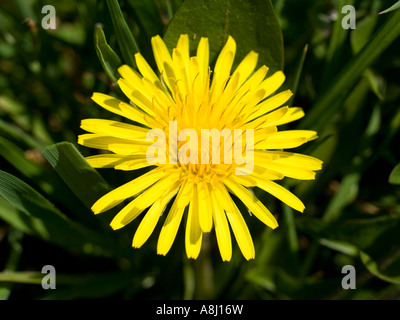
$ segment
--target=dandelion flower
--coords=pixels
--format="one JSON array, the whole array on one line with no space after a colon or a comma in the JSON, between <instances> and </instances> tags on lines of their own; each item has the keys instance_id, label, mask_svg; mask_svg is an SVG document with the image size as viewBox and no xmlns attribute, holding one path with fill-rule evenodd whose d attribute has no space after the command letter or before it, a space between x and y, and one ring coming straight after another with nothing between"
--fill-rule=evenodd
<instances>
[{"instance_id":1,"label":"dandelion flower","mask_svg":"<svg viewBox=\"0 0 400 320\"><path fill-rule=\"evenodd\" d=\"M312 157L282 150L294 148L316 138L316 132L305 130L278 130L279 126L299 119L304 116L302 108L283 106L292 96L292 91L288 90L275 94L285 80L284 74L279 71L266 78L268 69L265 65L255 70L259 55L252 50L231 73L236 50L236 42L230 36L218 56L213 72L209 67L209 44L207 38L201 38L195 56L190 56L188 35L181 35L171 55L160 36L153 37L151 42L160 78L152 69L139 52L135 55L138 71L126 65L120 67L119 72L122 77L118 82L119 87L131 102L127 103L102 93L94 93L92 99L105 109L133 121L131 124L103 119L84 119L80 127L89 133L80 135L78 142L85 146L109 151L108 153L87 157L87 161L95 168L114 168L118 170L132 170L148 168L148 172L104 195L92 207L92 211L97 214L104 212L129 199L129 203L114 217L110 224L113 229L120 229L145 212L133 238L132 246L139 249L151 235L164 211L166 216L158 239L157 254L166 255L171 248L182 220L186 218L185 245L188 258L196 259L200 253L203 234L214 230L222 260L229 261L232 255L231 230L244 257L252 260L255 256L253 241L244 218L233 199L232 194L245 205L251 213L269 227L276 228L278 224L274 216L250 190L254 187L262 189L298 211L303 212L305 206L296 196L276 182L286 177L304 180L315 179L315 171L321 169L322 162Z\"/></svg>"}]
</instances>

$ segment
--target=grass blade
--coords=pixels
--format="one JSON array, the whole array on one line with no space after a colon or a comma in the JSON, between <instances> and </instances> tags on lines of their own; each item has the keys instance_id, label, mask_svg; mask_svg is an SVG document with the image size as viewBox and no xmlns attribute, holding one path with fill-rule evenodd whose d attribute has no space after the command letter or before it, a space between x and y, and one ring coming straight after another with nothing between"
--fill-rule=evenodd
<instances>
[{"instance_id":1,"label":"grass blade","mask_svg":"<svg viewBox=\"0 0 400 320\"><path fill-rule=\"evenodd\" d=\"M386 22L375 34L367 45L346 65L333 83L329 90L326 90L322 96L300 124L300 128L311 128L319 130L325 126L332 118L335 113L340 110L342 101L356 82L364 72L379 56L400 34L400 9L391 15Z\"/></svg>"},{"instance_id":2,"label":"grass blade","mask_svg":"<svg viewBox=\"0 0 400 320\"><path fill-rule=\"evenodd\" d=\"M0 211L0 218L16 228L26 233L40 238L56 245L69 249L77 250L83 253L96 255L113 256L126 253L117 243L113 238L103 233L99 233L80 224L71 220L63 214L51 203L44 197L31 187L14 176L3 171L0 171L0 204L2 208ZM4 199L9 203L4 205Z\"/></svg>"},{"instance_id":3,"label":"grass blade","mask_svg":"<svg viewBox=\"0 0 400 320\"><path fill-rule=\"evenodd\" d=\"M118 72L118 68L120 67L122 63L120 58L108 44L105 37L101 24L96 24L94 34L94 39L96 51L100 61L106 73L113 83L116 83L119 78Z\"/></svg>"},{"instance_id":4,"label":"grass blade","mask_svg":"<svg viewBox=\"0 0 400 320\"><path fill-rule=\"evenodd\" d=\"M50 146L44 150L43 155L48 161L68 186L80 200L84 203L87 208L90 208L93 204L97 200L109 190L107 184L94 168L91 167L75 147L74 145L68 142L62 142L57 144Z\"/></svg>"},{"instance_id":5,"label":"grass blade","mask_svg":"<svg viewBox=\"0 0 400 320\"><path fill-rule=\"evenodd\" d=\"M118 43L125 63L131 66L136 68L136 64L134 56L139 50L136 42L129 28L127 23L124 18L118 2L117 0L107 0L107 4L109 9Z\"/></svg>"},{"instance_id":6,"label":"grass blade","mask_svg":"<svg viewBox=\"0 0 400 320\"><path fill-rule=\"evenodd\" d=\"M398 1L398 2L394 4L394 5L383 11L378 14L385 14L395 10L399 8L400 8L400 1Z\"/></svg>"}]
</instances>

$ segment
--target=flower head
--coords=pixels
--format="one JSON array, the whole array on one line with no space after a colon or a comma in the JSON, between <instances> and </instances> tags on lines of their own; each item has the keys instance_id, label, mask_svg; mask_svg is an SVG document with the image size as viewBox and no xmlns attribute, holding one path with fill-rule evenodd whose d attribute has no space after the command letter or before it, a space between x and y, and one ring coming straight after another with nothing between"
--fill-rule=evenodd
<instances>
[{"instance_id":1,"label":"flower head","mask_svg":"<svg viewBox=\"0 0 400 320\"><path fill-rule=\"evenodd\" d=\"M317 137L316 132L304 130L278 131L279 126L299 119L304 116L302 109L283 106L292 96L290 89L273 95L285 81L285 75L279 71L266 78L268 68L264 65L255 71L259 55L252 51L242 60L235 70L231 72L236 50L236 43L230 36L218 57L213 72L209 67L209 46L207 38L201 38L195 56L190 57L188 35L181 35L171 56L160 36L152 37L152 46L160 78L151 68L139 52L135 55L139 73L125 64L118 69L122 77L118 82L120 88L131 102L127 103L107 95L95 92L92 99L102 107L135 122L131 124L101 119L84 119L80 127L91 133L79 135L79 143L86 146L110 151L110 153L87 157L88 162L95 168L111 167L121 170L134 170L142 168L150 168L148 172L104 195L93 205L92 210L96 214L109 210L129 198L134 198L111 220L112 229L120 229L146 211L133 238L132 246L138 248L149 238L165 209L169 208L158 239L157 252L164 255L170 250L183 217L186 216L185 244L187 256L196 259L200 252L203 234L215 230L217 240L222 260L229 261L232 255L231 228L245 259L252 259L255 255L254 245L245 220L231 196L235 195L258 219L271 228L276 228L278 224L274 216L248 188L257 187L271 194L293 208L302 212L305 206L296 196L274 181L288 177L304 180L315 179L315 171L321 169L322 162L315 158L281 150L297 147Z\"/></svg>"}]
</instances>

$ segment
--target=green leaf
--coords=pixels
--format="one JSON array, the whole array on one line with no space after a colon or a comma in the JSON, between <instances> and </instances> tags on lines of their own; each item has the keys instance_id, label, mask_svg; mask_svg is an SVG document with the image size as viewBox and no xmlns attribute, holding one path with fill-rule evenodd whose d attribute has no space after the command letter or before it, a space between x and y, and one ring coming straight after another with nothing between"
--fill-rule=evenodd
<instances>
[{"instance_id":1,"label":"green leaf","mask_svg":"<svg viewBox=\"0 0 400 320\"><path fill-rule=\"evenodd\" d=\"M154 0L128 0L128 2L134 10L135 14L135 20L139 24L141 28L141 32L145 32L147 39L152 36L161 35L163 31L163 26L160 13Z\"/></svg>"},{"instance_id":2,"label":"green leaf","mask_svg":"<svg viewBox=\"0 0 400 320\"><path fill-rule=\"evenodd\" d=\"M72 23L61 23L56 29L49 33L50 35L67 43L72 45L83 46L86 41L86 32L84 24L80 22L76 22Z\"/></svg>"},{"instance_id":3,"label":"green leaf","mask_svg":"<svg viewBox=\"0 0 400 320\"><path fill-rule=\"evenodd\" d=\"M384 78L370 69L367 69L364 74L368 82L371 89L380 100L384 100L385 96L386 88L386 82Z\"/></svg>"},{"instance_id":4,"label":"green leaf","mask_svg":"<svg viewBox=\"0 0 400 320\"><path fill-rule=\"evenodd\" d=\"M85 205L88 209L103 195L109 191L107 184L95 169L90 166L74 145L68 142L62 142L48 147L44 150L43 155L49 162L63 180L74 193Z\"/></svg>"},{"instance_id":5,"label":"green leaf","mask_svg":"<svg viewBox=\"0 0 400 320\"><path fill-rule=\"evenodd\" d=\"M48 196L58 203L65 205L67 208L71 209L74 213L82 208L82 204L67 187L66 185L62 184L56 172L46 166L30 160L28 157L28 153L23 150L16 145L5 139L0 136L0 156L2 156L24 176ZM28 150L32 152L40 152L37 150Z\"/></svg>"},{"instance_id":6,"label":"green leaf","mask_svg":"<svg viewBox=\"0 0 400 320\"><path fill-rule=\"evenodd\" d=\"M24 1L25 0L16 0L15 3L20 12L21 16L22 19L24 20L29 18L33 20L34 21L38 21L36 14L37 11L33 9L33 3Z\"/></svg>"},{"instance_id":7,"label":"green leaf","mask_svg":"<svg viewBox=\"0 0 400 320\"><path fill-rule=\"evenodd\" d=\"M168 48L171 49L175 47L180 34L188 34L190 38L195 40L190 42L192 53L193 53L201 37L208 37L210 46L210 63L215 62L216 58L228 37L230 35L237 41L237 49L235 63L237 64L252 50L259 54L259 65L265 65L269 67L272 72L283 69L283 40L281 30L270 0L237 1L225 0L185 0L170 23L165 33L164 40Z\"/></svg>"},{"instance_id":8,"label":"green leaf","mask_svg":"<svg viewBox=\"0 0 400 320\"><path fill-rule=\"evenodd\" d=\"M22 283L27 284L40 284L44 275L42 273L38 272L12 272L8 271L6 272L1 272L0 275L0 282Z\"/></svg>"},{"instance_id":9,"label":"green leaf","mask_svg":"<svg viewBox=\"0 0 400 320\"><path fill-rule=\"evenodd\" d=\"M385 240L391 239L391 242L394 246L400 242L397 236L400 225L400 218L395 216L388 215L386 216L358 219L350 219L343 221L338 221L328 224L320 220L322 219L308 218L299 219L296 221L299 229L314 237L338 241L350 244L363 251L368 252L383 243L385 243Z\"/></svg>"},{"instance_id":10,"label":"green leaf","mask_svg":"<svg viewBox=\"0 0 400 320\"><path fill-rule=\"evenodd\" d=\"M9 233L8 238L8 242L10 247L10 251L6 263L4 267L3 272L15 271L17 268L21 259L22 250L22 246L21 242L24 234L20 231L12 228ZM9 283L0 284L0 300L8 300L13 284Z\"/></svg>"},{"instance_id":11,"label":"green leaf","mask_svg":"<svg viewBox=\"0 0 400 320\"><path fill-rule=\"evenodd\" d=\"M53 177L49 174L38 164L29 160L26 155L24 151L14 144L0 136L0 156L4 157L7 161L26 177L30 179L34 179L36 184L40 186L46 193L54 193L54 188L50 182L54 182Z\"/></svg>"},{"instance_id":12,"label":"green leaf","mask_svg":"<svg viewBox=\"0 0 400 320\"><path fill-rule=\"evenodd\" d=\"M263 268L256 268L246 273L246 279L251 282L275 294L278 299L292 299L299 300L316 299L316 298L320 299L330 295L337 290L338 282L336 278L324 278L318 279L317 277L297 278L287 272L282 268L271 266Z\"/></svg>"},{"instance_id":13,"label":"green leaf","mask_svg":"<svg viewBox=\"0 0 400 320\"><path fill-rule=\"evenodd\" d=\"M370 15L357 24L357 28L352 31L350 39L353 53L356 54L361 51L364 47L370 40L372 34L378 21L378 15ZM380 76L374 72L370 68L365 70L364 75L368 81L371 89L381 101L384 99L385 87L385 80Z\"/></svg>"},{"instance_id":14,"label":"green leaf","mask_svg":"<svg viewBox=\"0 0 400 320\"><path fill-rule=\"evenodd\" d=\"M352 31L350 37L350 41L353 53L356 54L362 50L364 46L368 43L372 35L378 21L378 16L374 15L369 15L357 24L357 28Z\"/></svg>"},{"instance_id":15,"label":"green leaf","mask_svg":"<svg viewBox=\"0 0 400 320\"><path fill-rule=\"evenodd\" d=\"M320 244L331 249L349 256L354 257L358 255L359 250L354 246L346 242L338 241L334 240L330 240L322 238L319 241Z\"/></svg>"},{"instance_id":16,"label":"green leaf","mask_svg":"<svg viewBox=\"0 0 400 320\"><path fill-rule=\"evenodd\" d=\"M400 8L400 1L398 1L398 2L394 4L394 5L387 9L379 13L379 14L383 14L388 13L397 9Z\"/></svg>"},{"instance_id":17,"label":"green leaf","mask_svg":"<svg viewBox=\"0 0 400 320\"><path fill-rule=\"evenodd\" d=\"M0 171L0 208L0 218L7 222L16 228L28 234L35 236L59 246L89 254L110 256L121 255L126 253L109 234L99 233L80 224L71 220L64 215L51 203L44 197L31 187L24 182L13 176L3 171ZM5 199L8 203L4 204Z\"/></svg>"},{"instance_id":18,"label":"green leaf","mask_svg":"<svg viewBox=\"0 0 400 320\"><path fill-rule=\"evenodd\" d=\"M303 50L298 64L294 76L291 81L288 88L293 92L293 96L291 98L288 103L288 105L290 108L293 104L295 100L299 83L301 77L304 64L307 55L308 49L308 43L304 48Z\"/></svg>"},{"instance_id":19,"label":"green leaf","mask_svg":"<svg viewBox=\"0 0 400 320\"><path fill-rule=\"evenodd\" d=\"M42 171L39 165L33 162L28 160L23 151L14 144L2 137L0 137L0 156L2 156L19 171L25 175L25 176L32 177L38 176Z\"/></svg>"},{"instance_id":20,"label":"green leaf","mask_svg":"<svg viewBox=\"0 0 400 320\"><path fill-rule=\"evenodd\" d=\"M56 283L57 289L44 298L47 299L57 300L64 299L93 298L98 298L111 295L127 287L136 287L137 289L141 288L141 284L137 279L133 278L131 274L126 272L98 273L78 274L56 274ZM15 283L40 285L45 274L34 271L15 271L11 272L0 272L0 282L9 283Z\"/></svg>"},{"instance_id":21,"label":"green leaf","mask_svg":"<svg viewBox=\"0 0 400 320\"><path fill-rule=\"evenodd\" d=\"M353 172L348 174L343 177L339 191L336 193L330 202L324 214L323 219L324 221L329 222L336 220L342 213L343 209L348 205L352 203L356 198L358 194L359 188L359 182L361 178L360 172Z\"/></svg>"},{"instance_id":22,"label":"green leaf","mask_svg":"<svg viewBox=\"0 0 400 320\"><path fill-rule=\"evenodd\" d=\"M386 268L389 264L393 264L397 263L397 266L400 262L400 254L399 256L400 251L396 251L398 252L388 259L391 261L384 261L384 263L379 263L372 258L371 256L364 252L360 252L360 257L362 261L367 268L372 274L381 279L388 282L396 284L400 284L400 275L397 267L397 275L389 275L385 274L383 269L387 269Z\"/></svg>"},{"instance_id":23,"label":"green leaf","mask_svg":"<svg viewBox=\"0 0 400 320\"><path fill-rule=\"evenodd\" d=\"M37 139L26 133L20 128L1 119L0 120L0 132L2 136L6 135L10 137L14 140L19 141L24 144L31 148L39 149L39 150L43 149L46 145L44 142L40 141Z\"/></svg>"},{"instance_id":24,"label":"green leaf","mask_svg":"<svg viewBox=\"0 0 400 320\"><path fill-rule=\"evenodd\" d=\"M395 167L392 171L389 178L389 183L397 185L400 185L400 162L399 164L395 166Z\"/></svg>"},{"instance_id":25,"label":"green leaf","mask_svg":"<svg viewBox=\"0 0 400 320\"><path fill-rule=\"evenodd\" d=\"M135 61L134 54L140 51L127 23L124 18L117 0L107 0L107 4L109 9L118 43L125 63L131 66L136 68L136 63Z\"/></svg>"},{"instance_id":26,"label":"green leaf","mask_svg":"<svg viewBox=\"0 0 400 320\"><path fill-rule=\"evenodd\" d=\"M335 75L338 68L342 63L341 60L345 42L346 41L349 30L342 27L342 21L346 13L342 13L342 8L346 5L353 5L355 0L340 0L338 4L338 17L335 22L332 29L332 34L330 38L329 46L327 51L324 72L324 81L331 79Z\"/></svg>"},{"instance_id":27,"label":"green leaf","mask_svg":"<svg viewBox=\"0 0 400 320\"><path fill-rule=\"evenodd\" d=\"M386 22L374 35L364 47L343 69L329 88L324 93L301 123L300 128L312 128L318 131L324 127L331 120L333 115L342 107L343 100L363 73L400 34L400 25L398 22L400 19L400 10L395 12L388 18Z\"/></svg>"},{"instance_id":28,"label":"green leaf","mask_svg":"<svg viewBox=\"0 0 400 320\"><path fill-rule=\"evenodd\" d=\"M95 46L98 57L101 63L104 70L113 83L117 82L119 78L118 69L122 63L119 57L108 44L105 37L101 24L95 24L94 38Z\"/></svg>"}]
</instances>

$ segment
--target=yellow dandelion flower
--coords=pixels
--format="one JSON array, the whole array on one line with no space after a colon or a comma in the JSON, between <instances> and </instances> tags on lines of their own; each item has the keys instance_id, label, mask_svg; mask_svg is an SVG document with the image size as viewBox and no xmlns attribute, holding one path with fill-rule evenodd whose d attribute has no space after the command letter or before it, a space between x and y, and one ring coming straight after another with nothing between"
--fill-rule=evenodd
<instances>
[{"instance_id":1,"label":"yellow dandelion flower","mask_svg":"<svg viewBox=\"0 0 400 320\"><path fill-rule=\"evenodd\" d=\"M201 38L195 57L189 55L189 40L187 35L181 35L171 55L160 36L153 37L151 42L160 77L159 78L139 52L135 57L139 73L125 64L118 69L122 77L118 82L120 88L131 102L127 103L107 95L94 93L92 99L102 107L135 122L131 124L101 119L84 119L80 126L89 133L80 135L78 142L84 146L106 150L110 153L87 157L87 161L95 168L113 168L121 170L133 170L149 167L148 172L104 195L91 208L96 215L108 210L128 199L132 199L113 219L110 225L114 229L122 228L141 214L146 211L135 233L132 244L135 249L141 247L150 236L164 211L171 202L158 239L157 254L166 255L172 246L182 219L186 216L185 247L188 258L196 259L200 253L203 234L211 232L214 226L217 241L222 260L230 261L232 252L231 228L241 251L246 259L253 259L255 255L253 241L243 216L230 195L235 195L258 219L271 228L276 228L278 224L274 216L248 188L257 187L269 193L296 210L303 212L305 206L296 196L274 181L288 177L304 180L315 179L315 171L321 169L322 162L312 157L281 150L297 147L317 137L316 132L304 130L278 131L279 126L299 119L304 116L303 109L283 106L292 96L290 89L273 95L285 81L285 75L279 71L266 78L268 69L265 65L255 71L259 55L252 50L231 74L237 44L230 36L218 57L212 73L209 67L209 44L207 38Z\"/></svg>"}]
</instances>

